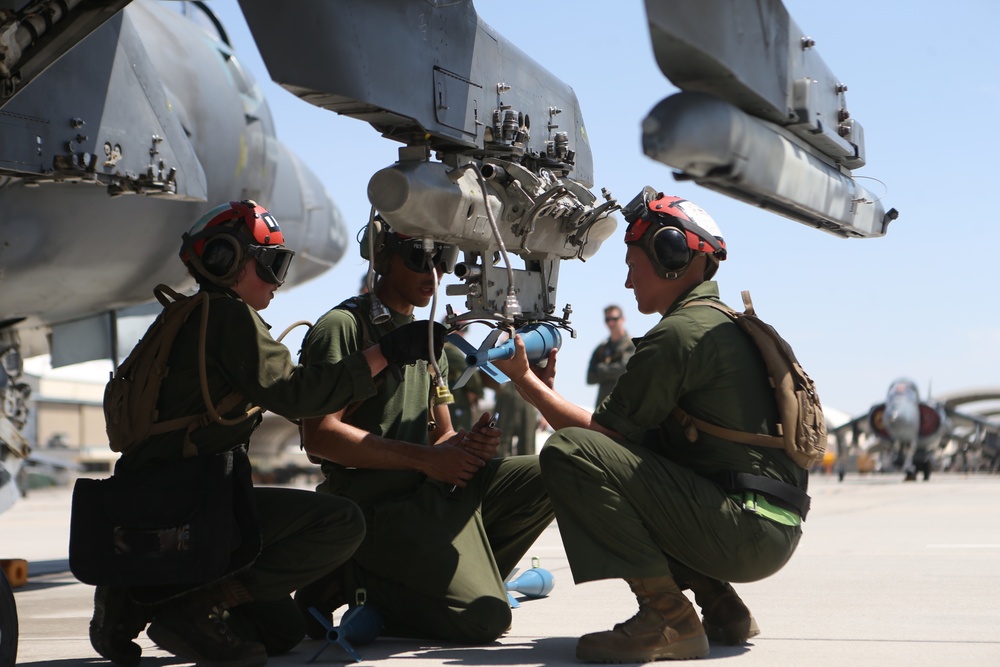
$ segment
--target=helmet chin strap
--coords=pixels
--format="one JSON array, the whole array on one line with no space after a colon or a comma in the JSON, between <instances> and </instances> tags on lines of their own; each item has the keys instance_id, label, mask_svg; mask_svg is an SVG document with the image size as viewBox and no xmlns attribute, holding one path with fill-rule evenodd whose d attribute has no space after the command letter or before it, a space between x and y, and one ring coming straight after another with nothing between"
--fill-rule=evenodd
<instances>
[{"instance_id":1,"label":"helmet chin strap","mask_svg":"<svg viewBox=\"0 0 1000 667\"><path fill-rule=\"evenodd\" d=\"M702 252L696 252L692 254L691 258L685 266L675 271L665 271L658 274L662 277L668 280L678 280L686 275L699 256L705 258L705 268L703 278L708 281L716 271L712 270L710 275L709 273L710 261L708 255ZM656 268L655 262L653 267ZM717 268L717 263L714 268Z\"/></svg>"},{"instance_id":2,"label":"helmet chin strap","mask_svg":"<svg viewBox=\"0 0 1000 667\"><path fill-rule=\"evenodd\" d=\"M668 280L676 280L686 275L695 259L696 255L692 252L691 259L681 268L673 271L663 268L656 262L655 258L650 257L650 261L654 268L661 277Z\"/></svg>"},{"instance_id":3,"label":"helmet chin strap","mask_svg":"<svg viewBox=\"0 0 1000 667\"><path fill-rule=\"evenodd\" d=\"M675 280L679 279L685 275L690 267L691 263L690 261L685 267L677 271L667 271L660 275L667 280Z\"/></svg>"}]
</instances>

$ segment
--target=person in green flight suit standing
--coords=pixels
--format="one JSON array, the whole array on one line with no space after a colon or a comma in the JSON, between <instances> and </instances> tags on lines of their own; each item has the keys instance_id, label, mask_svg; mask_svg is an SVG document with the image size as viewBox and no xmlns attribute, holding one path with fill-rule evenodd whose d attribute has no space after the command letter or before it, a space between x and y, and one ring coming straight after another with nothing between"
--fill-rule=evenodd
<instances>
[{"instance_id":1,"label":"person in green flight suit standing","mask_svg":"<svg viewBox=\"0 0 1000 667\"><path fill-rule=\"evenodd\" d=\"M587 384L598 384L598 390L595 407L599 406L611 391L618 379L625 371L628 361L634 353L635 347L625 327L625 320L623 312L619 306L611 304L604 309L604 320L610 336L596 347L588 364Z\"/></svg>"},{"instance_id":2,"label":"person in green flight suit standing","mask_svg":"<svg viewBox=\"0 0 1000 667\"><path fill-rule=\"evenodd\" d=\"M506 382L498 385L495 391L496 399L495 410L500 416L500 423L503 430L499 451L500 455L524 455L536 453L536 434L539 424L539 415L535 407L523 399L518 392L517 388L512 382Z\"/></svg>"},{"instance_id":3,"label":"person in green flight suit standing","mask_svg":"<svg viewBox=\"0 0 1000 667\"><path fill-rule=\"evenodd\" d=\"M467 367L466 356L458 347L447 340L444 347L448 362L448 384L451 389L453 397L453 402L448 404L453 427L457 430L463 430L468 431L472 429L473 421L479 417L479 402L484 398L484 389L482 376L479 372L473 373L463 387L455 389L454 385ZM465 330L459 330L460 335L465 335Z\"/></svg>"}]
</instances>

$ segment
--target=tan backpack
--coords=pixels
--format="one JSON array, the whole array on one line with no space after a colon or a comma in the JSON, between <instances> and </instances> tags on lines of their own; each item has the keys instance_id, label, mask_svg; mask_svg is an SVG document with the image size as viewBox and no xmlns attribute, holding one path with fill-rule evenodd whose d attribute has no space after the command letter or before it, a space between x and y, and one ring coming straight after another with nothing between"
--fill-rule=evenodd
<instances>
[{"instance_id":1,"label":"tan backpack","mask_svg":"<svg viewBox=\"0 0 1000 667\"><path fill-rule=\"evenodd\" d=\"M742 291L745 312L739 313L716 301L694 300L684 305L712 307L730 317L751 339L759 350L767 368L770 384L774 390L779 416L778 432L776 436L749 433L716 426L689 414L679 407L673 412L681 423L689 440L693 442L697 439L697 432L702 431L714 436L748 445L783 448L794 462L805 470L822 460L827 444L827 430L821 403L813 382L802 368L789 345L774 328L757 317L748 291Z\"/></svg>"},{"instance_id":2,"label":"tan backpack","mask_svg":"<svg viewBox=\"0 0 1000 667\"><path fill-rule=\"evenodd\" d=\"M103 405L110 448L116 452L125 452L149 437L174 430L187 429L183 455L190 456L198 453L189 436L192 431L213 421L226 425L236 424L261 411L258 407L251 408L241 417L226 419L220 416L245 400L237 391L223 398L218 405L213 405L208 389L205 365L205 343L210 295L203 291L189 298L161 283L154 288L154 295L165 308L126 358L111 375L105 389ZM200 341L198 350L202 393L206 406L206 412L199 415L191 415L159 422L157 406L161 383L169 372L168 361L176 336L186 320L199 305L202 312Z\"/></svg>"}]
</instances>

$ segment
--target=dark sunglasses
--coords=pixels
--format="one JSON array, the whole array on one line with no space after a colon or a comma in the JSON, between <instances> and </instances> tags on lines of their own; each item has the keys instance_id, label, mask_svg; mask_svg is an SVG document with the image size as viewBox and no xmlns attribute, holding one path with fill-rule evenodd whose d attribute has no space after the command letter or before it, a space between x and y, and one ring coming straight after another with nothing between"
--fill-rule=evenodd
<instances>
[{"instance_id":1,"label":"dark sunglasses","mask_svg":"<svg viewBox=\"0 0 1000 667\"><path fill-rule=\"evenodd\" d=\"M257 275L266 282L280 286L284 282L293 257L295 252L282 246L271 246L249 245L247 249L248 255L256 260L255 263Z\"/></svg>"},{"instance_id":2,"label":"dark sunglasses","mask_svg":"<svg viewBox=\"0 0 1000 667\"><path fill-rule=\"evenodd\" d=\"M615 316L613 317L605 317L605 322L612 322L617 321L621 319L621 316Z\"/></svg>"},{"instance_id":3,"label":"dark sunglasses","mask_svg":"<svg viewBox=\"0 0 1000 667\"><path fill-rule=\"evenodd\" d=\"M397 252L401 257L406 267L412 271L419 273L425 273L430 272L434 266L447 273L451 273L456 265L459 250L456 245L439 243L434 243L434 249L432 253L425 252L421 239L411 238L400 239Z\"/></svg>"}]
</instances>

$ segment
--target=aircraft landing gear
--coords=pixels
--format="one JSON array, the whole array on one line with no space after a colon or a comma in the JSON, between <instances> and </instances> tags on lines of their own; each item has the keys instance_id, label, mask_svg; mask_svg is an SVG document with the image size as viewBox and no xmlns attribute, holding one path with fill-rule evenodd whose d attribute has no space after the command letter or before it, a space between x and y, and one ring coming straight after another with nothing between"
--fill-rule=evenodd
<instances>
[{"instance_id":1,"label":"aircraft landing gear","mask_svg":"<svg viewBox=\"0 0 1000 667\"><path fill-rule=\"evenodd\" d=\"M924 481L928 481L931 473L932 457L926 450L918 450L913 457L912 467L908 469L908 480L911 473L912 479L916 480L917 474L922 473Z\"/></svg>"},{"instance_id":2,"label":"aircraft landing gear","mask_svg":"<svg viewBox=\"0 0 1000 667\"><path fill-rule=\"evenodd\" d=\"M18 623L16 607L13 592L4 572L0 568L0 667L13 667L16 661L18 642Z\"/></svg>"}]
</instances>

